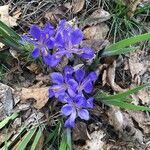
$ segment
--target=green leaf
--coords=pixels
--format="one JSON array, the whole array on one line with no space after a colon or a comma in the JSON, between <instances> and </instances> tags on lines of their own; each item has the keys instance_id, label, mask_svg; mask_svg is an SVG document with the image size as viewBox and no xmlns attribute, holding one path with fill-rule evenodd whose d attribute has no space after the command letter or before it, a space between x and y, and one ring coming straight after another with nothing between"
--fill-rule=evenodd
<instances>
[{"instance_id":1,"label":"green leaf","mask_svg":"<svg viewBox=\"0 0 150 150\"><path fill-rule=\"evenodd\" d=\"M71 139L71 129L70 128L66 128L63 133L62 138L60 145L59 150L72 150Z\"/></svg>"},{"instance_id":2,"label":"green leaf","mask_svg":"<svg viewBox=\"0 0 150 150\"><path fill-rule=\"evenodd\" d=\"M31 150L35 150L39 140L42 135L42 131L43 131L39 126L39 128L38 132L37 132L33 143L31 147Z\"/></svg>"},{"instance_id":3,"label":"green leaf","mask_svg":"<svg viewBox=\"0 0 150 150\"><path fill-rule=\"evenodd\" d=\"M33 48L34 47L33 44L30 43L26 41L26 43L25 41L23 45L21 42L22 39L20 35L16 33L16 32L1 21L0 22L0 42L1 42L6 45L13 48L22 54L24 54L25 51L31 51Z\"/></svg>"},{"instance_id":4,"label":"green leaf","mask_svg":"<svg viewBox=\"0 0 150 150\"><path fill-rule=\"evenodd\" d=\"M26 126L25 126L21 128L19 132L15 135L15 139L13 141L9 140L11 141L7 141L7 147L9 148L13 143L17 141L22 134L26 131ZM2 148L2 150L5 149L5 144Z\"/></svg>"},{"instance_id":5,"label":"green leaf","mask_svg":"<svg viewBox=\"0 0 150 150\"><path fill-rule=\"evenodd\" d=\"M144 84L140 86L138 86L134 88L124 92L113 95L109 95L106 93L105 92L101 93L99 92L94 96L96 100L101 101L107 105L112 105L117 106L121 108L128 109L136 110L140 110L144 111L145 110L150 111L150 108L142 106L137 106L129 103L127 103L132 101L128 98L129 95L134 93L138 91L147 86L150 86L150 83L146 84Z\"/></svg>"},{"instance_id":6,"label":"green leaf","mask_svg":"<svg viewBox=\"0 0 150 150\"><path fill-rule=\"evenodd\" d=\"M117 106L121 108L135 110L146 111L150 111L150 108L142 106L139 106L125 102L124 102L120 100L114 99L109 100L103 101L104 103L108 105L112 105Z\"/></svg>"},{"instance_id":7,"label":"green leaf","mask_svg":"<svg viewBox=\"0 0 150 150\"><path fill-rule=\"evenodd\" d=\"M102 57L108 56L122 54L120 53L125 53L135 50L134 48L126 48L127 47L128 47L136 43L146 40L150 40L150 33L145 33L147 34L143 34L139 35L126 39L120 41L107 47L106 48L102 54ZM125 47L126 49L124 49Z\"/></svg>"},{"instance_id":8,"label":"green leaf","mask_svg":"<svg viewBox=\"0 0 150 150\"><path fill-rule=\"evenodd\" d=\"M110 51L104 51L101 56L103 57L116 55L125 54L131 52L132 52L138 49L140 47L131 47L127 48L117 49Z\"/></svg>"},{"instance_id":9,"label":"green leaf","mask_svg":"<svg viewBox=\"0 0 150 150\"><path fill-rule=\"evenodd\" d=\"M36 132L37 128L34 128L29 131L28 132L22 141L21 141L16 150L25 150L26 147L28 143L31 139L35 132Z\"/></svg>"},{"instance_id":10,"label":"green leaf","mask_svg":"<svg viewBox=\"0 0 150 150\"><path fill-rule=\"evenodd\" d=\"M53 140L54 142L56 138L57 138L59 130L59 125L60 127L59 123L54 130L50 133L49 132L49 136L47 138L45 143L43 144L46 145L47 144L52 140L51 144L52 142L53 144Z\"/></svg>"},{"instance_id":11,"label":"green leaf","mask_svg":"<svg viewBox=\"0 0 150 150\"><path fill-rule=\"evenodd\" d=\"M14 120L18 115L18 113L13 113L12 115L6 118L0 122L0 129L2 129L10 120Z\"/></svg>"},{"instance_id":12,"label":"green leaf","mask_svg":"<svg viewBox=\"0 0 150 150\"><path fill-rule=\"evenodd\" d=\"M113 95L109 95L105 93L97 93L95 96L96 99L100 99L98 98L107 100L116 99L122 99L130 95L131 94L138 92L140 90L145 87L150 86L150 83L146 83L148 84L144 84L136 87L127 91L123 92Z\"/></svg>"},{"instance_id":13,"label":"green leaf","mask_svg":"<svg viewBox=\"0 0 150 150\"><path fill-rule=\"evenodd\" d=\"M1 21L0 22L0 37L2 34L3 36L2 31L6 33L8 35L16 39L16 40L20 40L20 36L12 29L5 24Z\"/></svg>"}]
</instances>

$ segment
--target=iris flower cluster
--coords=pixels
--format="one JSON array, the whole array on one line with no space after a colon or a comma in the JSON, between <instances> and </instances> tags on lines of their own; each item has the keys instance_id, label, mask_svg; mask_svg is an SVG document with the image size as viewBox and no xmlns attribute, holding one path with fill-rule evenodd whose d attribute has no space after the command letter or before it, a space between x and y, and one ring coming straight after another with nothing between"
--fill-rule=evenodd
<instances>
[{"instance_id":1,"label":"iris flower cluster","mask_svg":"<svg viewBox=\"0 0 150 150\"><path fill-rule=\"evenodd\" d=\"M30 33L33 38L34 39L30 40L34 45L34 48L32 52L32 56L33 58L37 58L41 55L45 64L49 65L50 67L54 67L58 65L58 64L62 59L65 55L68 59L71 58L72 58L74 54L75 54L84 59L89 59L93 58L94 54L93 50L91 48L87 47L80 48L79 46L81 43L83 39L83 35L82 31L78 28L75 28L70 25L65 21L67 20L61 20L57 28L56 28L49 23L47 23L43 29L42 29L35 25L32 25L30 29Z\"/></svg>"},{"instance_id":2,"label":"iris flower cluster","mask_svg":"<svg viewBox=\"0 0 150 150\"><path fill-rule=\"evenodd\" d=\"M68 58L68 59L73 58L75 54L80 58L85 60L92 59L94 55L94 51L89 47L79 47L83 39L83 35L82 31L78 28L73 27L64 20L61 20L59 24L56 28L49 23L44 26L44 28L40 28L36 25L32 25L30 29L30 34L33 38L29 40L34 46L32 53L32 57L35 58L42 57L45 64L51 67L57 66L64 56ZM87 109L93 108L93 102L94 98L90 96L93 89L93 84L97 78L96 72L90 72L88 75L83 68L76 69L70 66L65 66L63 73L58 72L54 72L50 75L52 82L52 84L49 89L49 97L55 97L64 104L61 109L61 113L68 118L65 122L65 127L74 127L76 118L79 117L85 120L89 120L89 113Z\"/></svg>"},{"instance_id":3,"label":"iris flower cluster","mask_svg":"<svg viewBox=\"0 0 150 150\"><path fill-rule=\"evenodd\" d=\"M79 116L80 118L85 120L89 120L89 114L88 110L85 109L89 108L93 108L93 102L94 98L89 96L93 89L93 83L97 78L97 76L95 72L92 72L89 74L87 76L83 68L76 70L70 66L66 66L63 73L55 72L51 73L51 77L53 84L49 89L49 93L50 97L51 97L55 96L59 101L65 104L62 108L61 110L62 114L70 117L66 120L65 125L65 127L74 127L75 123L75 119Z\"/></svg>"}]
</instances>

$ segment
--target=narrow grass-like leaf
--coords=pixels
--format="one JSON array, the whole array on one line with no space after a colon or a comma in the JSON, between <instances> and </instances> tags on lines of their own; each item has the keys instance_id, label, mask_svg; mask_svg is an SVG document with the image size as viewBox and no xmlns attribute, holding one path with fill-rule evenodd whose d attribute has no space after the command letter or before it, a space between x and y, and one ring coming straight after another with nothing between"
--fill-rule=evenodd
<instances>
[{"instance_id":1,"label":"narrow grass-like leaf","mask_svg":"<svg viewBox=\"0 0 150 150\"><path fill-rule=\"evenodd\" d=\"M145 111L150 111L150 108L142 106L136 105L121 101L122 100L112 99L110 100L108 100L104 101L106 100L102 101L107 105L112 105L117 106L121 108L134 110Z\"/></svg>"},{"instance_id":2,"label":"narrow grass-like leaf","mask_svg":"<svg viewBox=\"0 0 150 150\"><path fill-rule=\"evenodd\" d=\"M127 48L117 49L110 51L104 51L101 56L103 57L116 55L125 54L131 52L132 52L138 49L140 47L131 47Z\"/></svg>"},{"instance_id":3,"label":"narrow grass-like leaf","mask_svg":"<svg viewBox=\"0 0 150 150\"><path fill-rule=\"evenodd\" d=\"M58 135L59 130L58 132L59 128L59 123L54 130L50 133L49 132L49 136L47 138L45 143L43 144L46 145L47 144L52 140L51 144L52 143L53 143L57 137Z\"/></svg>"},{"instance_id":4,"label":"narrow grass-like leaf","mask_svg":"<svg viewBox=\"0 0 150 150\"><path fill-rule=\"evenodd\" d=\"M122 99L130 95L131 94L138 92L140 90L145 87L150 86L150 83L146 83L148 84L144 84L136 87L127 91L123 92L113 95L109 95L105 93L97 93L95 96L96 99L100 99L98 98L107 100L116 99Z\"/></svg>"},{"instance_id":5,"label":"narrow grass-like leaf","mask_svg":"<svg viewBox=\"0 0 150 150\"><path fill-rule=\"evenodd\" d=\"M38 131L37 132L33 143L31 147L31 150L35 150L39 140L42 135L43 130L39 127Z\"/></svg>"},{"instance_id":6,"label":"narrow grass-like leaf","mask_svg":"<svg viewBox=\"0 0 150 150\"><path fill-rule=\"evenodd\" d=\"M121 54L121 50L123 54L124 53L129 52L134 50L133 48L129 48L127 49L126 47L128 47L136 43L146 40L150 40L150 33L145 33L147 34L143 34L139 35L129 38L122 40L118 42L107 47L106 48L102 54L102 57L109 56L112 54L112 55L116 55ZM124 49L125 47L126 49Z\"/></svg>"},{"instance_id":7,"label":"narrow grass-like leaf","mask_svg":"<svg viewBox=\"0 0 150 150\"><path fill-rule=\"evenodd\" d=\"M101 101L107 105L113 105L117 106L121 108L128 109L136 110L140 110L144 111L145 110L150 111L150 108L142 106L137 106L127 102L131 102L132 99L129 99L128 95L129 97L129 95L137 92L143 88L147 86L150 86L150 83L147 84L144 84L140 86L138 86L134 88L124 92L113 95L108 95L108 94L104 92L102 93L98 92L95 96L95 99L99 101Z\"/></svg>"},{"instance_id":8,"label":"narrow grass-like leaf","mask_svg":"<svg viewBox=\"0 0 150 150\"><path fill-rule=\"evenodd\" d=\"M72 150L71 139L71 129L70 128L66 128L63 133L62 138L60 145L59 150Z\"/></svg>"},{"instance_id":9,"label":"narrow grass-like leaf","mask_svg":"<svg viewBox=\"0 0 150 150\"><path fill-rule=\"evenodd\" d=\"M34 134L36 132L37 128L34 128L29 131L27 133L23 140L21 141L16 150L25 150L26 147L29 142Z\"/></svg>"},{"instance_id":10,"label":"narrow grass-like leaf","mask_svg":"<svg viewBox=\"0 0 150 150\"><path fill-rule=\"evenodd\" d=\"M12 115L6 118L0 122L0 129L2 129L10 120L14 120L18 115L18 113L13 113Z\"/></svg>"},{"instance_id":11,"label":"narrow grass-like leaf","mask_svg":"<svg viewBox=\"0 0 150 150\"><path fill-rule=\"evenodd\" d=\"M147 34L143 34L139 35L126 39L120 41L116 43L111 45L107 48L105 49L108 50L112 50L124 48L131 45L136 43L139 42L146 40L150 40L150 33L145 33Z\"/></svg>"},{"instance_id":12,"label":"narrow grass-like leaf","mask_svg":"<svg viewBox=\"0 0 150 150\"><path fill-rule=\"evenodd\" d=\"M15 137L16 138L9 140L11 141L7 141L7 147L9 148L13 143L17 141L18 138L19 140L19 138L26 130L26 126L22 127ZM2 150L5 149L5 144L2 148Z\"/></svg>"},{"instance_id":13,"label":"narrow grass-like leaf","mask_svg":"<svg viewBox=\"0 0 150 150\"><path fill-rule=\"evenodd\" d=\"M0 35L2 35L1 31L2 32L3 30L7 35L11 36L17 40L21 39L20 38L20 36L12 29L5 24L1 21L0 20Z\"/></svg>"},{"instance_id":14,"label":"narrow grass-like leaf","mask_svg":"<svg viewBox=\"0 0 150 150\"><path fill-rule=\"evenodd\" d=\"M66 137L63 136L61 140L61 141L60 145L59 150L67 150L67 142Z\"/></svg>"}]
</instances>

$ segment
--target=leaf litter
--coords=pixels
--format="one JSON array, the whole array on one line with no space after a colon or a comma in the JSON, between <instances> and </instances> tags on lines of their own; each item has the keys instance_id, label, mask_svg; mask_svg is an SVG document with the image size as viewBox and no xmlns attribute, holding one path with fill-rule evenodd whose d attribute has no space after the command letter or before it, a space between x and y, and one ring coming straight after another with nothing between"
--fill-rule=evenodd
<instances>
[{"instance_id":1,"label":"leaf litter","mask_svg":"<svg viewBox=\"0 0 150 150\"><path fill-rule=\"evenodd\" d=\"M120 147L125 148L128 144L128 147L133 148L133 144L128 142L129 138L132 141L142 143L139 147L142 148L142 145L145 139L145 133L149 135L149 116L144 112L125 111L115 107L110 109L103 107L99 106L99 104L96 104L95 109L98 109L95 116L93 111L93 115L91 120L97 121L98 130L97 128L93 129L89 124L82 123L78 125L79 127L72 132L77 135L73 138L79 142L76 144L74 144L75 147L80 145L80 139L86 142L83 146L80 146L80 149L88 149L92 150L101 149L110 149L114 148L119 149ZM47 93L42 94L48 89L47 85L49 76L44 74L40 74L41 70L33 63L27 66L27 67L31 72L36 74L35 81L40 81L37 83L32 83L27 87L20 87L19 90L14 89L10 88L15 101L14 106L10 103L10 108L8 107L9 113L14 107L14 110L24 112L23 117L24 122L20 122L20 118L16 118L14 122L14 127L15 129L21 126L21 124L25 122L27 125L36 124L40 119L43 121L44 114L39 111L44 107L48 101L48 97ZM107 42L106 39L109 29L107 25L104 21L110 20L110 14L106 11L102 9L98 9L87 17L84 22L80 24L84 30L86 39L85 42L96 43L97 49L98 52L100 49L97 45L102 45L106 42L107 44L104 44L101 49L103 49L106 45L109 45L109 41ZM117 68L119 64L115 57L114 59L109 59L107 65L105 64L103 75L103 85L98 85L98 88L104 88L107 84L107 88L113 93L123 91L129 88L124 88L115 80L118 78L118 74L116 74ZM68 6L70 5L64 4L59 7L55 7L48 12L46 12L45 18L51 21L55 24L59 19L66 15L66 12L72 10L72 13L76 14L80 14L84 9L85 1L80 1L81 4L77 3L77 1L72 1L78 5ZM130 71L132 76L132 82L129 87L139 83L143 80L140 76L144 76L148 68L145 67L145 61L137 61L138 58L142 56L136 56L137 51L133 57L132 53L129 57L129 62L127 67ZM147 91L143 90L136 94L137 98L137 103L140 103L141 100L143 104L149 104L149 97ZM61 70L61 66L56 69ZM34 98L35 102L31 102ZM19 110L15 109L19 106ZM106 113L102 113L105 109ZM113 132L115 136L113 138ZM85 136L80 136L83 134ZM93 124L96 126L96 123Z\"/></svg>"}]
</instances>

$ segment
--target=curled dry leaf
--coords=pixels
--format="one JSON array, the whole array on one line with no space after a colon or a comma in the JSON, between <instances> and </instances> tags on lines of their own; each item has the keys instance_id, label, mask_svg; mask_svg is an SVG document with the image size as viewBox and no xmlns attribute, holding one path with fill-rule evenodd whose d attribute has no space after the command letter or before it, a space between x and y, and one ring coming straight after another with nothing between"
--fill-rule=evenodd
<instances>
[{"instance_id":1,"label":"curled dry leaf","mask_svg":"<svg viewBox=\"0 0 150 150\"><path fill-rule=\"evenodd\" d=\"M87 17L89 18L85 19L82 23L81 21L81 27L84 28L86 26L91 26L99 24L105 21L110 19L111 15L108 13L110 12L108 12L103 9L99 9L95 10L90 16Z\"/></svg>"},{"instance_id":2,"label":"curled dry leaf","mask_svg":"<svg viewBox=\"0 0 150 150\"><path fill-rule=\"evenodd\" d=\"M109 118L109 123L114 126L116 130L123 131L123 127L124 123L125 119L124 121L123 115L119 108L118 107L114 107L112 106L107 112L107 114Z\"/></svg>"},{"instance_id":3,"label":"curled dry leaf","mask_svg":"<svg viewBox=\"0 0 150 150\"><path fill-rule=\"evenodd\" d=\"M30 71L35 73L36 74L40 73L41 72L41 68L39 67L40 66L35 63L31 63L28 67L27 65L27 69L31 70Z\"/></svg>"},{"instance_id":4,"label":"curled dry leaf","mask_svg":"<svg viewBox=\"0 0 150 150\"><path fill-rule=\"evenodd\" d=\"M107 24L103 23L99 24L98 25L85 28L83 32L84 32L84 35L85 39L89 40L93 39L91 40L104 40L109 30L109 26L108 28Z\"/></svg>"},{"instance_id":5,"label":"curled dry leaf","mask_svg":"<svg viewBox=\"0 0 150 150\"><path fill-rule=\"evenodd\" d=\"M108 116L109 122L115 129L115 130L120 131L119 134L120 138L122 138L126 141L129 141L142 143L144 139L143 138L143 134L140 129L136 124L132 117L131 117L130 113L121 111L120 109L115 107L111 107L111 109L110 109L106 112ZM135 112L136 113L136 111L131 111L133 114L133 116ZM140 113L138 112L137 112L138 115Z\"/></svg>"},{"instance_id":6,"label":"curled dry leaf","mask_svg":"<svg viewBox=\"0 0 150 150\"><path fill-rule=\"evenodd\" d=\"M72 12L75 14L79 12L83 9L85 2L85 0L73 0L72 3Z\"/></svg>"},{"instance_id":7,"label":"curled dry leaf","mask_svg":"<svg viewBox=\"0 0 150 150\"><path fill-rule=\"evenodd\" d=\"M48 87L42 87L40 88L22 88L21 92L20 93L20 97L22 101L25 101L32 98L36 100L36 103L34 105L35 108L40 109L46 104L49 98L48 95Z\"/></svg>"},{"instance_id":8,"label":"curled dry leaf","mask_svg":"<svg viewBox=\"0 0 150 150\"><path fill-rule=\"evenodd\" d=\"M126 91L120 87L120 86L115 83L115 75L116 65L116 61L114 61L113 64L108 67L107 72L107 83L110 85L113 90L117 92L121 92Z\"/></svg>"},{"instance_id":9,"label":"curled dry leaf","mask_svg":"<svg viewBox=\"0 0 150 150\"><path fill-rule=\"evenodd\" d=\"M128 110L127 111L135 122L137 123L139 128L141 128L144 133L146 134L150 134L150 119L149 115L148 115L144 112L140 111L136 111Z\"/></svg>"}]
</instances>

